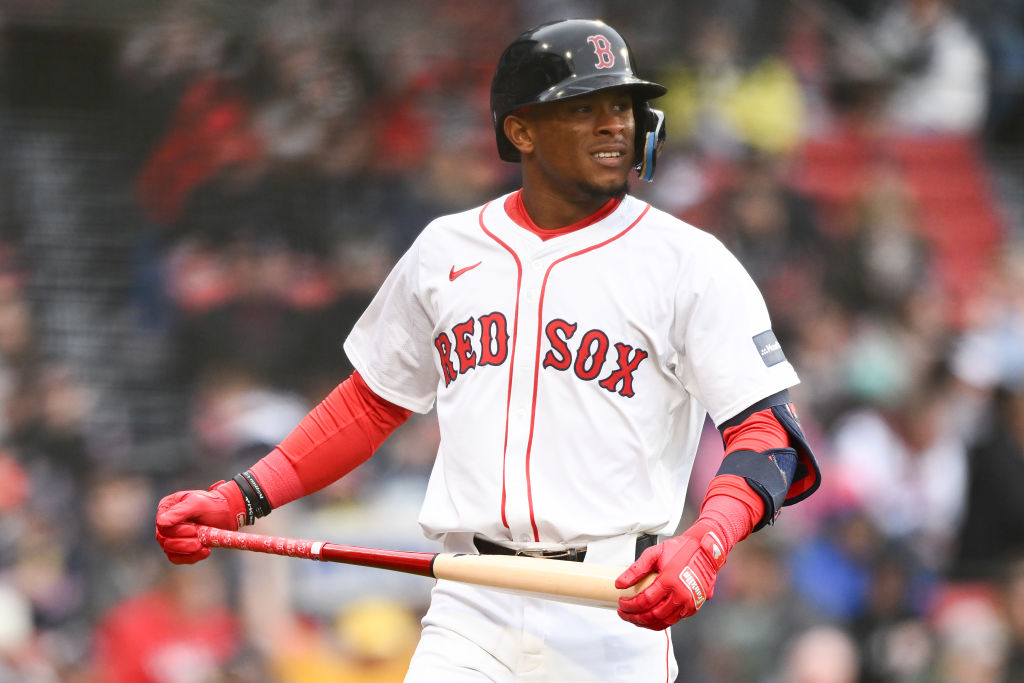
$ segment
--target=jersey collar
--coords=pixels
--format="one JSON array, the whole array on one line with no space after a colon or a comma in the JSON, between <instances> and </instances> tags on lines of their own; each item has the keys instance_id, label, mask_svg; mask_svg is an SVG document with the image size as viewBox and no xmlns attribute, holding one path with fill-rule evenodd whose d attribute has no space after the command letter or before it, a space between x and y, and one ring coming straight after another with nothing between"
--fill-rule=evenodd
<instances>
[{"instance_id":1,"label":"jersey collar","mask_svg":"<svg viewBox=\"0 0 1024 683\"><path fill-rule=\"evenodd\" d=\"M521 227L537 235L540 239L545 241L554 237L571 233L601 221L615 211L622 202L623 196L610 199L591 215L570 225L555 229L544 229L537 226L527 213L522 198L522 190L520 189L507 196L504 203L504 210L511 220Z\"/></svg>"}]
</instances>

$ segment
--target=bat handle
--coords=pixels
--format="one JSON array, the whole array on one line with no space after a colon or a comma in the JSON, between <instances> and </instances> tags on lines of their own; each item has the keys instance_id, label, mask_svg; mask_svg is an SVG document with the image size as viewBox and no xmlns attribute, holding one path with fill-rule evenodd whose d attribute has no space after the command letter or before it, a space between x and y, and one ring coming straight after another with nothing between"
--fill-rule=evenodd
<instances>
[{"instance_id":1,"label":"bat handle","mask_svg":"<svg viewBox=\"0 0 1024 683\"><path fill-rule=\"evenodd\" d=\"M323 542L232 531L201 525L196 525L198 536L203 545L210 548L221 547L317 560L322 559L321 554L325 544Z\"/></svg>"},{"instance_id":2,"label":"bat handle","mask_svg":"<svg viewBox=\"0 0 1024 683\"><path fill-rule=\"evenodd\" d=\"M645 590L647 588L658 578L658 572L653 572L643 577L636 583L620 591L622 598L629 598L634 597Z\"/></svg>"}]
</instances>

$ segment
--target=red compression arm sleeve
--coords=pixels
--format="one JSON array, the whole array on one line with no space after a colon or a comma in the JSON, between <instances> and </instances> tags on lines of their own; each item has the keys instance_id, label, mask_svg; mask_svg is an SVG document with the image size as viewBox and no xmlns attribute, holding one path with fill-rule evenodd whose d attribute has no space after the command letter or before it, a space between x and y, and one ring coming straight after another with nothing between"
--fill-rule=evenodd
<instances>
[{"instance_id":1,"label":"red compression arm sleeve","mask_svg":"<svg viewBox=\"0 0 1024 683\"><path fill-rule=\"evenodd\" d=\"M733 474L721 474L712 479L701 508L700 518L707 517L715 521L727 537L725 541L731 549L735 543L749 535L765 514L765 503L757 493L749 486L744 478ZM726 453L742 450L761 452L771 449L788 447L790 443L788 433L769 408L751 415L738 425L725 429L723 435Z\"/></svg>"},{"instance_id":2,"label":"red compression arm sleeve","mask_svg":"<svg viewBox=\"0 0 1024 683\"><path fill-rule=\"evenodd\" d=\"M751 534L754 528L764 515L765 503L741 476L724 473L713 478L709 485L697 522L713 522L715 527L722 535L728 551L737 543Z\"/></svg>"},{"instance_id":3,"label":"red compression arm sleeve","mask_svg":"<svg viewBox=\"0 0 1024 683\"><path fill-rule=\"evenodd\" d=\"M411 411L383 399L370 389L357 371L340 384L300 422L298 426L269 454L255 464L250 470L264 490L271 505L275 508L327 486L365 462L393 431L409 418Z\"/></svg>"}]
</instances>

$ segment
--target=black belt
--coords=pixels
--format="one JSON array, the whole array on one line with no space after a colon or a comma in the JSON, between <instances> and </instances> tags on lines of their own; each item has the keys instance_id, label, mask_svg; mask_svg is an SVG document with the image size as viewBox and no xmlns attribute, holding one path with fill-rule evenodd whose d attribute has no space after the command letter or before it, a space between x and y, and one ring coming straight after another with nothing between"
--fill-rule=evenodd
<instances>
[{"instance_id":1,"label":"black belt","mask_svg":"<svg viewBox=\"0 0 1024 683\"><path fill-rule=\"evenodd\" d=\"M586 547L544 551L540 550L526 550L509 548L478 537L474 537L474 544L479 552L486 555L506 555L536 557L547 559L559 559L568 561L583 562L587 552ZM657 535L643 534L636 538L635 560L639 558L643 551L657 543Z\"/></svg>"}]
</instances>

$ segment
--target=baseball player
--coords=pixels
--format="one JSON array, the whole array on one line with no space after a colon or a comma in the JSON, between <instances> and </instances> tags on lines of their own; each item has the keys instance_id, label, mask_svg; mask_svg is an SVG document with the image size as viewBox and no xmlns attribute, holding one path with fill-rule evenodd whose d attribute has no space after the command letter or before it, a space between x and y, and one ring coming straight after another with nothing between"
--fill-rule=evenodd
<instances>
[{"instance_id":1,"label":"baseball player","mask_svg":"<svg viewBox=\"0 0 1024 683\"><path fill-rule=\"evenodd\" d=\"M435 585L406 681L672 681L677 673L668 627L698 610L713 595L716 575L736 543L818 488L819 473L786 391L799 380L773 333L763 298L742 266L716 239L628 194L631 173L650 181L664 136L663 115L648 104L667 89L637 76L629 46L615 30L600 21L566 20L537 27L516 38L500 57L490 95L499 157L521 164L522 188L477 208L431 221L404 254L343 345L356 371L319 404L278 447L247 470L204 491L180 491L160 501L155 535L172 563L191 563L206 557L193 523L236 529L332 482L361 464L410 413L436 409L442 437L419 520L426 535L441 542L446 552L517 554L627 566L615 585L625 589L655 571L659 578L613 611L526 597L443 580ZM727 452L693 525L678 532L688 480L704 419L709 414L721 431Z\"/></svg>"}]
</instances>

